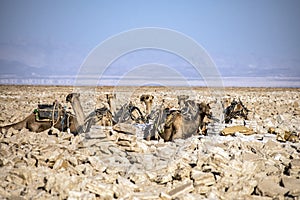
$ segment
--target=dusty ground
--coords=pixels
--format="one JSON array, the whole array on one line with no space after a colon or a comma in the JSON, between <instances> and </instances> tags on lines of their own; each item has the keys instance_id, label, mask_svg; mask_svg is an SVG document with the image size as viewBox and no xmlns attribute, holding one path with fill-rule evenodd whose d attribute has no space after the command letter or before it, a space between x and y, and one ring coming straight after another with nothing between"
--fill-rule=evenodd
<instances>
[{"instance_id":1,"label":"dusty ground","mask_svg":"<svg viewBox=\"0 0 300 200\"><path fill-rule=\"evenodd\" d=\"M207 136L197 136L184 140L178 140L174 142L152 141L148 142L134 135L128 135L99 127L95 127L90 133L76 136L65 133L59 133L49 136L47 131L40 133L32 133L27 130L17 131L11 130L0 134L0 197L4 199L47 199L51 198L58 199L111 199L115 198L122 199L239 199L300 199L300 143L281 142L276 140L276 135L268 134L268 128L273 127L278 132L290 131L296 134L300 134L300 89L272 88L227 88L218 91L222 98L240 98L251 111L249 118L249 124L258 134L247 136L237 133L236 136L218 136L218 128L211 126ZM95 108L106 105L105 94L115 91L119 94L119 105L130 100L144 112L144 107L139 101L139 97L142 93L155 95L155 106L160 105L163 100L166 106L177 108L177 94L188 94L192 100L203 101L211 104L213 111L217 111L218 105L214 91L206 88L176 88L146 87L116 88L110 87L88 88L29 86L0 86L0 104L1 108L0 121L1 126L19 121L27 116L36 108L38 103L51 103L56 99L69 108L71 106L64 101L67 94L74 91L82 93L81 100L86 115ZM222 128L222 123L216 126Z\"/></svg>"}]
</instances>

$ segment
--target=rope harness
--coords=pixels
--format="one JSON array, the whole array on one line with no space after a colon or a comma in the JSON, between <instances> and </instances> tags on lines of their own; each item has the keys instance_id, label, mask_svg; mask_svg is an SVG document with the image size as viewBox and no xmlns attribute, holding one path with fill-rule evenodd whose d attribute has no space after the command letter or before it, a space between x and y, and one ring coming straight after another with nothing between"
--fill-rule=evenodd
<instances>
[{"instance_id":1,"label":"rope harness","mask_svg":"<svg viewBox=\"0 0 300 200\"><path fill-rule=\"evenodd\" d=\"M34 112L33 112L35 115L36 121L41 122L50 122L51 124L51 128L54 128L60 120L61 127L61 130L59 131L63 131L65 126L66 125L69 130L70 121L69 119L71 114L67 112L65 108L62 108L62 107L57 100L55 101L54 101L52 105L48 104L40 104L39 103L38 108L34 109ZM66 120L66 124L65 122Z\"/></svg>"},{"instance_id":2,"label":"rope harness","mask_svg":"<svg viewBox=\"0 0 300 200\"><path fill-rule=\"evenodd\" d=\"M232 118L236 118L240 117L246 119L247 119L248 112L250 111L245 107L241 101L241 100L238 101L234 100L227 108L226 107L224 111L225 117L225 123L228 123Z\"/></svg>"}]
</instances>

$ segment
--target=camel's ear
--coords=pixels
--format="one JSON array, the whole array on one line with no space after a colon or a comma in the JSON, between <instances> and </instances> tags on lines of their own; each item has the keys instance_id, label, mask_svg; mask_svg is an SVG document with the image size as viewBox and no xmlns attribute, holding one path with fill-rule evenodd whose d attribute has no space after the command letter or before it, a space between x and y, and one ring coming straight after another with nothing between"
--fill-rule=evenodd
<instances>
[{"instance_id":1,"label":"camel's ear","mask_svg":"<svg viewBox=\"0 0 300 200\"><path fill-rule=\"evenodd\" d=\"M73 97L80 97L80 94L78 93L71 93L69 94L68 94L66 98L66 102L71 102Z\"/></svg>"},{"instance_id":2,"label":"camel's ear","mask_svg":"<svg viewBox=\"0 0 300 200\"><path fill-rule=\"evenodd\" d=\"M145 99L145 96L143 94L140 98L140 100L142 103Z\"/></svg>"},{"instance_id":3,"label":"camel's ear","mask_svg":"<svg viewBox=\"0 0 300 200\"><path fill-rule=\"evenodd\" d=\"M68 94L66 98L66 102L71 102L73 95L73 93L69 93L71 94Z\"/></svg>"},{"instance_id":4,"label":"camel's ear","mask_svg":"<svg viewBox=\"0 0 300 200\"><path fill-rule=\"evenodd\" d=\"M208 104L210 103L207 103L207 107L210 109L211 109L210 105Z\"/></svg>"},{"instance_id":5,"label":"camel's ear","mask_svg":"<svg viewBox=\"0 0 300 200\"><path fill-rule=\"evenodd\" d=\"M116 98L116 94L114 93L115 94L108 93L110 94L106 94L106 97L107 99L112 98Z\"/></svg>"}]
</instances>

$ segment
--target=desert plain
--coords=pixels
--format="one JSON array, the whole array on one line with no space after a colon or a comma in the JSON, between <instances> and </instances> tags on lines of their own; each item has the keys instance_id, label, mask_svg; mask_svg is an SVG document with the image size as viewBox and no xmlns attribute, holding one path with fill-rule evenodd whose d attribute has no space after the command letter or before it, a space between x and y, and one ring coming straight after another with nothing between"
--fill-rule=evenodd
<instances>
[{"instance_id":1,"label":"desert plain","mask_svg":"<svg viewBox=\"0 0 300 200\"><path fill-rule=\"evenodd\" d=\"M11 129L0 133L0 199L212 199L264 199L300 199L300 141L293 142L278 140L278 135L269 133L269 129L273 128L277 134L287 131L299 137L300 129L300 88L223 88L217 93L222 101L240 99L249 110L247 125L254 130L256 134L246 135L237 132L233 135L221 136L219 131L226 126L221 122L208 125L208 135L196 135L186 139L178 139L172 142L165 142L161 140L152 140L148 141L142 138L140 132L142 128L136 124L138 132L128 134L116 131L111 127L93 127L90 132L77 135L56 131L49 135L48 130L38 133L31 132L26 129L19 131ZM33 112L39 103L51 103L57 100L72 111L65 99L68 94L75 91L83 94L80 98L83 109L86 115L96 108L107 105L105 94L116 92L120 95L119 104L131 101L145 113L145 107L139 100L140 94L150 94L154 96L154 107L162 103L171 108L178 108L177 101L177 96L183 94L189 95L190 99L200 102L210 103L213 114L218 113L220 106L215 95L216 90L203 87L184 88L178 87L113 87L77 88L70 86L26 86L0 85L0 127L20 121Z\"/></svg>"}]
</instances>

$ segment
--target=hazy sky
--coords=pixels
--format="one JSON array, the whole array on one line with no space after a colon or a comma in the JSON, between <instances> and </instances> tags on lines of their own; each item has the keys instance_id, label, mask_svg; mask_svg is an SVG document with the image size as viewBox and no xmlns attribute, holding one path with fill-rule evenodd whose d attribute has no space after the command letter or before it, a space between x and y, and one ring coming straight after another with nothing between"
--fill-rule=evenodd
<instances>
[{"instance_id":1,"label":"hazy sky","mask_svg":"<svg viewBox=\"0 0 300 200\"><path fill-rule=\"evenodd\" d=\"M228 67L244 67L248 70L257 67L264 68L285 69L292 72L292 76L300 76L300 0L240 0L206 1L194 0L184 1L175 0L171 1L155 0L150 1L142 0L119 0L99 0L95 1L71 0L29 0L25 1L13 0L0 0L0 59L19 61L35 67L46 67L65 66L78 68L86 55L99 43L111 36L130 29L146 27L157 27L173 29L187 35L195 40L200 44L210 53L220 69Z\"/></svg>"}]
</instances>

